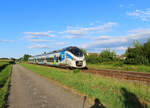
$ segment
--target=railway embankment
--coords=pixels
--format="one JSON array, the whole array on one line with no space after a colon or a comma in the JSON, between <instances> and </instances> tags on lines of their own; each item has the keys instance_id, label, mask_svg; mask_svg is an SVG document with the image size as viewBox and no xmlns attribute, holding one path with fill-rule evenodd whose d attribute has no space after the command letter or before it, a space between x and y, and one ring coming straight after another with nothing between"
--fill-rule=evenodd
<instances>
[{"instance_id":1,"label":"railway embankment","mask_svg":"<svg viewBox=\"0 0 150 108\"><path fill-rule=\"evenodd\" d=\"M88 102L90 103L94 101L94 99L98 99L106 108L125 108L123 107L129 106L132 108L149 108L150 106L150 86L141 82L137 81L133 81L122 80L111 77L106 77L99 75L95 74L91 74L89 69L88 75L86 72L86 74L82 72L78 71L67 70L50 67L43 66L31 64L20 64L24 67L42 76L52 80L55 82L59 83L63 87L71 90L71 91L81 95L84 96L86 95L88 98Z\"/></svg>"}]
</instances>

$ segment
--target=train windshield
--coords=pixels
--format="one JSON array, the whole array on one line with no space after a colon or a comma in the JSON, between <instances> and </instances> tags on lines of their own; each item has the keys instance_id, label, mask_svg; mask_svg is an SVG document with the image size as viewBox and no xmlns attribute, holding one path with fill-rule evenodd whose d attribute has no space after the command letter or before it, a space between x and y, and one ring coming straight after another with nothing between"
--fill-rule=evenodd
<instances>
[{"instance_id":1,"label":"train windshield","mask_svg":"<svg viewBox=\"0 0 150 108\"><path fill-rule=\"evenodd\" d=\"M69 48L68 52L69 51L73 54L78 57L82 57L83 55L82 51L78 48L74 47L73 47Z\"/></svg>"}]
</instances>

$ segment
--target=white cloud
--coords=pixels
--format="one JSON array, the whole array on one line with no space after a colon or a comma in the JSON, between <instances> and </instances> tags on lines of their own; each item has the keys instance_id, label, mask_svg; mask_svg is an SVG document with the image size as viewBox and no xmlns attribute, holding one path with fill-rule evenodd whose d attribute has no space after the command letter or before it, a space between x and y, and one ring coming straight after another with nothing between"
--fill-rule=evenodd
<instances>
[{"instance_id":1,"label":"white cloud","mask_svg":"<svg viewBox=\"0 0 150 108\"><path fill-rule=\"evenodd\" d=\"M58 46L63 46L68 45L71 43L69 42L58 42L54 44Z\"/></svg>"},{"instance_id":2,"label":"white cloud","mask_svg":"<svg viewBox=\"0 0 150 108\"><path fill-rule=\"evenodd\" d=\"M91 26L96 25L93 23L88 24Z\"/></svg>"},{"instance_id":3,"label":"white cloud","mask_svg":"<svg viewBox=\"0 0 150 108\"><path fill-rule=\"evenodd\" d=\"M127 47L121 46L120 47L116 47L115 50L123 51L127 50Z\"/></svg>"},{"instance_id":4,"label":"white cloud","mask_svg":"<svg viewBox=\"0 0 150 108\"><path fill-rule=\"evenodd\" d=\"M24 32L25 34L32 35L40 36L43 35L41 36L46 35L47 37L48 33L46 32Z\"/></svg>"},{"instance_id":5,"label":"white cloud","mask_svg":"<svg viewBox=\"0 0 150 108\"><path fill-rule=\"evenodd\" d=\"M82 36L78 35L65 35L67 36L62 36L62 38L69 39L79 38L83 38L86 39L84 38L90 39L91 37L86 35Z\"/></svg>"},{"instance_id":6,"label":"white cloud","mask_svg":"<svg viewBox=\"0 0 150 108\"><path fill-rule=\"evenodd\" d=\"M32 39L39 38L41 36L36 36L28 35L30 36L26 36L23 38L28 39Z\"/></svg>"},{"instance_id":7,"label":"white cloud","mask_svg":"<svg viewBox=\"0 0 150 108\"><path fill-rule=\"evenodd\" d=\"M51 42L55 40L50 40L38 39L32 39L28 41L35 42Z\"/></svg>"},{"instance_id":8,"label":"white cloud","mask_svg":"<svg viewBox=\"0 0 150 108\"><path fill-rule=\"evenodd\" d=\"M59 32L60 34L64 34L77 35L81 35L85 34L85 31L84 31L80 29L78 30L67 30L63 32Z\"/></svg>"},{"instance_id":9,"label":"white cloud","mask_svg":"<svg viewBox=\"0 0 150 108\"><path fill-rule=\"evenodd\" d=\"M8 40L0 40L0 43L10 42Z\"/></svg>"},{"instance_id":10,"label":"white cloud","mask_svg":"<svg viewBox=\"0 0 150 108\"><path fill-rule=\"evenodd\" d=\"M150 28L146 28L144 29L138 29L130 30L129 33L130 33L129 37L131 37L133 39L137 39L138 40L144 38L142 39L149 38L150 38Z\"/></svg>"},{"instance_id":11,"label":"white cloud","mask_svg":"<svg viewBox=\"0 0 150 108\"><path fill-rule=\"evenodd\" d=\"M50 33L55 32L50 30L47 32Z\"/></svg>"},{"instance_id":12,"label":"white cloud","mask_svg":"<svg viewBox=\"0 0 150 108\"><path fill-rule=\"evenodd\" d=\"M130 4L124 5L125 4L120 4L119 7L122 8L131 8L135 5L134 4Z\"/></svg>"},{"instance_id":13,"label":"white cloud","mask_svg":"<svg viewBox=\"0 0 150 108\"><path fill-rule=\"evenodd\" d=\"M6 43L13 42L15 40L0 40L0 43Z\"/></svg>"},{"instance_id":14,"label":"white cloud","mask_svg":"<svg viewBox=\"0 0 150 108\"><path fill-rule=\"evenodd\" d=\"M53 34L49 34L48 37L55 37L57 36Z\"/></svg>"},{"instance_id":15,"label":"white cloud","mask_svg":"<svg viewBox=\"0 0 150 108\"><path fill-rule=\"evenodd\" d=\"M130 44L131 46L134 40L144 41L148 39L149 37L150 39L150 28L147 28L143 29L135 29L128 32L129 34L125 36L100 36L102 37L98 36L96 40L94 36L93 41L87 44L83 44L81 45L82 47L87 49L90 48L113 48L123 46L120 49L122 48L123 50L123 47L128 47Z\"/></svg>"},{"instance_id":16,"label":"white cloud","mask_svg":"<svg viewBox=\"0 0 150 108\"><path fill-rule=\"evenodd\" d=\"M81 35L79 36L87 34L90 32L96 32L100 33L108 31L114 26L118 23L111 22L110 22L106 23L106 24L93 27L73 27L75 28L71 27L71 29L68 29L62 32L58 32L61 34L77 35Z\"/></svg>"},{"instance_id":17,"label":"white cloud","mask_svg":"<svg viewBox=\"0 0 150 108\"><path fill-rule=\"evenodd\" d=\"M23 32L28 35L25 37L29 38L33 38L44 37L42 36L47 37L55 37L57 36L53 34L49 34L54 31L50 31L46 32Z\"/></svg>"},{"instance_id":18,"label":"white cloud","mask_svg":"<svg viewBox=\"0 0 150 108\"><path fill-rule=\"evenodd\" d=\"M28 47L29 49L42 48L48 48L48 46L39 44L34 44Z\"/></svg>"},{"instance_id":19,"label":"white cloud","mask_svg":"<svg viewBox=\"0 0 150 108\"><path fill-rule=\"evenodd\" d=\"M149 9L141 10L136 10L133 12L129 12L125 13L129 16L131 16L141 19L143 21L148 21L150 18L150 9L148 8Z\"/></svg>"},{"instance_id":20,"label":"white cloud","mask_svg":"<svg viewBox=\"0 0 150 108\"><path fill-rule=\"evenodd\" d=\"M52 34L50 34L54 31L50 31L46 32L25 32L23 33L27 35L23 37L25 38L22 39L26 39L31 42L51 42L54 40L49 40L49 37L56 37L56 35ZM45 38L44 40L43 37L47 37L48 39Z\"/></svg>"},{"instance_id":21,"label":"white cloud","mask_svg":"<svg viewBox=\"0 0 150 108\"><path fill-rule=\"evenodd\" d=\"M68 39L77 38L79 36L70 35L66 35L68 36L64 36L62 37Z\"/></svg>"},{"instance_id":22,"label":"white cloud","mask_svg":"<svg viewBox=\"0 0 150 108\"><path fill-rule=\"evenodd\" d=\"M98 36L93 39L95 40L100 40L98 39L102 40L105 40L111 38L110 36Z\"/></svg>"}]
</instances>

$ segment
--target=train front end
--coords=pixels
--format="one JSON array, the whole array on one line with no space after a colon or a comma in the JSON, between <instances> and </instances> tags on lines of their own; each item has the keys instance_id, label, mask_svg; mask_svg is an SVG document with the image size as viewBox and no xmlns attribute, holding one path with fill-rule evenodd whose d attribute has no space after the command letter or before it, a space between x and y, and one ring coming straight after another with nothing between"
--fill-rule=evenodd
<instances>
[{"instance_id":1,"label":"train front end","mask_svg":"<svg viewBox=\"0 0 150 108\"><path fill-rule=\"evenodd\" d=\"M71 67L76 68L85 68L86 66L86 60L84 55L80 49L76 47L69 47L67 50L66 56L67 60L67 64Z\"/></svg>"}]
</instances>

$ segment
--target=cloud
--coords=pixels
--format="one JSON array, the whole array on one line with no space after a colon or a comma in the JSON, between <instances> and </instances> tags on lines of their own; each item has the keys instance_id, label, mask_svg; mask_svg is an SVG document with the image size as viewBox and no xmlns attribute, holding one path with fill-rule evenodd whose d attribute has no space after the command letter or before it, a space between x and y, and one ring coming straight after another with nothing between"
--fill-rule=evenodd
<instances>
[{"instance_id":1,"label":"cloud","mask_svg":"<svg viewBox=\"0 0 150 108\"><path fill-rule=\"evenodd\" d=\"M122 8L131 8L135 5L134 4L130 4L124 5L125 4L120 4L119 7Z\"/></svg>"},{"instance_id":2,"label":"cloud","mask_svg":"<svg viewBox=\"0 0 150 108\"><path fill-rule=\"evenodd\" d=\"M136 10L133 12L129 12L125 13L129 16L132 16L136 18L138 18L143 21L148 21L150 18L150 9L148 8L149 9L141 10Z\"/></svg>"},{"instance_id":3,"label":"cloud","mask_svg":"<svg viewBox=\"0 0 150 108\"><path fill-rule=\"evenodd\" d=\"M50 33L55 32L50 30L47 32Z\"/></svg>"},{"instance_id":4,"label":"cloud","mask_svg":"<svg viewBox=\"0 0 150 108\"><path fill-rule=\"evenodd\" d=\"M62 32L58 32L61 34L64 34L78 36L80 35L81 36L85 35L89 33L94 32L102 33L108 31L114 26L118 23L110 22L108 22L108 23L101 25L93 27L73 27L75 28L72 27Z\"/></svg>"},{"instance_id":5,"label":"cloud","mask_svg":"<svg viewBox=\"0 0 150 108\"><path fill-rule=\"evenodd\" d=\"M127 47L121 46L120 47L116 47L115 50L119 51L123 51L127 50Z\"/></svg>"},{"instance_id":6,"label":"cloud","mask_svg":"<svg viewBox=\"0 0 150 108\"><path fill-rule=\"evenodd\" d=\"M137 40L141 39L150 38L150 28L146 28L144 29L134 29L129 31L130 35L127 37L130 37L132 39Z\"/></svg>"},{"instance_id":7,"label":"cloud","mask_svg":"<svg viewBox=\"0 0 150 108\"><path fill-rule=\"evenodd\" d=\"M53 45L40 44L33 44L27 48L32 49L39 49L48 48L52 48L52 46L59 47L57 46L62 47L64 47L70 45L68 44L72 44L69 42L53 42L55 43L50 43Z\"/></svg>"},{"instance_id":8,"label":"cloud","mask_svg":"<svg viewBox=\"0 0 150 108\"><path fill-rule=\"evenodd\" d=\"M23 40L26 39L31 42L51 42L55 40L49 40L49 36L50 37L56 37L56 35L52 34L50 34L54 31L49 31L47 32L25 32L23 33L27 36L24 36ZM43 39L43 37L47 37L48 39Z\"/></svg>"},{"instance_id":9,"label":"cloud","mask_svg":"<svg viewBox=\"0 0 150 108\"><path fill-rule=\"evenodd\" d=\"M28 35L25 37L29 38L33 38L44 37L42 36L47 37L55 37L57 36L53 34L49 34L53 32L54 31L50 31L46 32L23 32Z\"/></svg>"},{"instance_id":10,"label":"cloud","mask_svg":"<svg viewBox=\"0 0 150 108\"><path fill-rule=\"evenodd\" d=\"M78 35L65 35L67 36L62 36L62 38L69 39L73 39L78 38L76 39L81 38L85 38L90 39L91 37L87 35L82 36Z\"/></svg>"},{"instance_id":11,"label":"cloud","mask_svg":"<svg viewBox=\"0 0 150 108\"><path fill-rule=\"evenodd\" d=\"M25 34L32 35L40 36L43 35L41 36L46 35L47 37L48 33L46 32L24 32Z\"/></svg>"},{"instance_id":12,"label":"cloud","mask_svg":"<svg viewBox=\"0 0 150 108\"><path fill-rule=\"evenodd\" d=\"M93 26L95 25L95 23L91 23L88 25Z\"/></svg>"},{"instance_id":13,"label":"cloud","mask_svg":"<svg viewBox=\"0 0 150 108\"><path fill-rule=\"evenodd\" d=\"M96 40L100 40L98 39L103 40L108 39L112 37L109 36L98 36L92 39Z\"/></svg>"},{"instance_id":14,"label":"cloud","mask_svg":"<svg viewBox=\"0 0 150 108\"><path fill-rule=\"evenodd\" d=\"M23 38L28 39L39 38L41 36L36 36L28 35L30 36L26 36Z\"/></svg>"},{"instance_id":15,"label":"cloud","mask_svg":"<svg viewBox=\"0 0 150 108\"><path fill-rule=\"evenodd\" d=\"M48 46L39 44L34 44L28 47L30 49L43 48L48 48Z\"/></svg>"},{"instance_id":16,"label":"cloud","mask_svg":"<svg viewBox=\"0 0 150 108\"><path fill-rule=\"evenodd\" d=\"M70 35L66 35L68 36L63 36L63 38L70 39L74 38L78 38L78 36Z\"/></svg>"},{"instance_id":17,"label":"cloud","mask_svg":"<svg viewBox=\"0 0 150 108\"><path fill-rule=\"evenodd\" d=\"M58 46L63 46L68 45L71 43L69 42L58 42L54 44Z\"/></svg>"},{"instance_id":18,"label":"cloud","mask_svg":"<svg viewBox=\"0 0 150 108\"><path fill-rule=\"evenodd\" d=\"M95 38L94 36L93 40L94 41L92 41L87 44L83 44L81 45L83 49L84 48L88 49L93 48L114 48L122 46L120 49L122 48L123 50L123 47L127 47L131 45L132 45L134 40L138 40L142 42L148 40L146 39L150 38L150 28L146 28L144 29L138 29L130 30L128 33L130 34L123 36L100 36Z\"/></svg>"},{"instance_id":19,"label":"cloud","mask_svg":"<svg viewBox=\"0 0 150 108\"><path fill-rule=\"evenodd\" d=\"M0 43L6 43L13 42L15 40L0 40Z\"/></svg>"},{"instance_id":20,"label":"cloud","mask_svg":"<svg viewBox=\"0 0 150 108\"><path fill-rule=\"evenodd\" d=\"M28 41L35 42L51 42L55 40L50 40L38 39L32 39Z\"/></svg>"},{"instance_id":21,"label":"cloud","mask_svg":"<svg viewBox=\"0 0 150 108\"><path fill-rule=\"evenodd\" d=\"M10 42L8 40L0 40L0 43Z\"/></svg>"}]
</instances>

